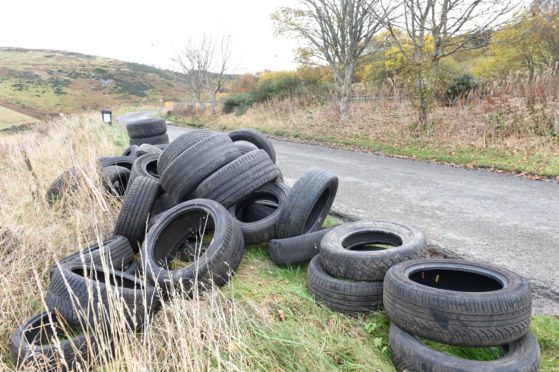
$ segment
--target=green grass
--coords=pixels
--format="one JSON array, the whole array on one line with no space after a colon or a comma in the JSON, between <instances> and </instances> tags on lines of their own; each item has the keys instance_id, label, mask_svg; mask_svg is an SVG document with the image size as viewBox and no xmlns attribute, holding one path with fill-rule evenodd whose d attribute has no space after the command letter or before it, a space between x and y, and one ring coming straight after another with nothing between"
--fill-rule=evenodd
<instances>
[{"instance_id":1,"label":"green grass","mask_svg":"<svg viewBox=\"0 0 559 372\"><path fill-rule=\"evenodd\" d=\"M528 156L523 155L490 147L483 149L471 147L434 147L427 141L416 140L413 146L401 147L388 143L356 138L340 138L333 136L316 135L297 131L289 131L261 126L256 128L262 132L274 136L297 140L313 141L326 144L359 149L421 160L441 162L463 166L517 173L521 173L546 177L555 177L559 175L559 156L552 152L541 152ZM203 121L187 121L179 117L173 116L168 119L179 125L198 128L207 126L213 129L226 130L236 129L243 126L240 124L231 125L220 123L214 123Z\"/></svg>"},{"instance_id":2,"label":"green grass","mask_svg":"<svg viewBox=\"0 0 559 372\"><path fill-rule=\"evenodd\" d=\"M272 354L280 367L292 371L296 365L298 370L381 371L389 371L393 370L388 343L389 320L385 312L379 311L368 314L350 315L338 313L316 303L306 286L306 265L281 267L273 264L269 258L265 245L247 248L241 265L230 287L225 291L231 291L237 301L242 302L248 299L261 305L275 321L266 324L257 329L248 344L262 353ZM539 341L542 353L541 371L549 371L559 368L559 320L551 316L538 315L533 318L531 329ZM468 348L443 345L428 340L428 345L440 351L453 355L474 360L492 360L498 357L502 352L500 348Z\"/></svg>"},{"instance_id":3,"label":"green grass","mask_svg":"<svg viewBox=\"0 0 559 372\"><path fill-rule=\"evenodd\" d=\"M31 117L9 109L4 107L0 106L0 130L19 125L24 124L35 122L38 120Z\"/></svg>"}]
</instances>

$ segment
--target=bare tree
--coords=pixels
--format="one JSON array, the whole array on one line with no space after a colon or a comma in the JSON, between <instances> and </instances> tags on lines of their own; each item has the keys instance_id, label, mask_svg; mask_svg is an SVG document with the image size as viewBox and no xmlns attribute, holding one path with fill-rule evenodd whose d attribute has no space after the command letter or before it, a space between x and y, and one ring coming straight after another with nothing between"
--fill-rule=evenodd
<instances>
[{"instance_id":1,"label":"bare tree","mask_svg":"<svg viewBox=\"0 0 559 372\"><path fill-rule=\"evenodd\" d=\"M488 35L492 30L510 19L513 11L518 7L516 0L401 0L395 8L393 2L389 1L383 8L382 20L404 57L415 66L416 75L416 86L419 96L420 123L427 123L432 86L437 78L439 63L441 59L459 52L483 47L487 45L490 39ZM393 17L386 17L389 13Z\"/></svg>"},{"instance_id":2,"label":"bare tree","mask_svg":"<svg viewBox=\"0 0 559 372\"><path fill-rule=\"evenodd\" d=\"M186 76L186 82L189 89L192 94L196 104L201 109L205 109L205 97L210 103L213 114L217 113L217 102L216 98L217 94L223 87L227 79L227 73L231 67L231 39L230 35L223 35L219 37L215 37L204 35L199 39L194 39L190 38L182 51L178 52L173 60L179 67Z\"/></svg>"},{"instance_id":3,"label":"bare tree","mask_svg":"<svg viewBox=\"0 0 559 372\"><path fill-rule=\"evenodd\" d=\"M302 8L293 8L283 7L273 14L271 18L275 21L277 32L281 34L290 34L302 39L308 44L309 50L313 51L315 56L328 63L333 73L335 102L341 119L345 120L349 118L348 112L352 81L357 61L364 53L371 40L381 27L381 21L377 18L378 10L378 0L301 0Z\"/></svg>"}]
</instances>

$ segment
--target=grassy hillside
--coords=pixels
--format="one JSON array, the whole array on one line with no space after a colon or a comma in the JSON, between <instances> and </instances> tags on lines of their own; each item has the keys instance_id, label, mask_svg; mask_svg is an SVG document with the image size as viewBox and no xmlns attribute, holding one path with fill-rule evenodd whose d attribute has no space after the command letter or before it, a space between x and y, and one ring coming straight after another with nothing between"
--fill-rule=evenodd
<instances>
[{"instance_id":1,"label":"grassy hillside","mask_svg":"<svg viewBox=\"0 0 559 372\"><path fill-rule=\"evenodd\" d=\"M26 124L29 123L37 121L35 118L29 116L5 107L0 106L0 130L16 125Z\"/></svg>"},{"instance_id":2,"label":"grassy hillside","mask_svg":"<svg viewBox=\"0 0 559 372\"><path fill-rule=\"evenodd\" d=\"M181 75L170 71L165 71L144 65L76 53L45 50L30 50L15 48L0 48L0 106L15 105L30 115L39 117L54 114L125 105L142 105L159 103L159 99L168 100L177 100L186 94L184 84L180 83Z\"/></svg>"},{"instance_id":3,"label":"grassy hillside","mask_svg":"<svg viewBox=\"0 0 559 372\"><path fill-rule=\"evenodd\" d=\"M271 262L265 246L247 247L241 265L231 283L219 289L194 295L194 299L178 291L170 296L142 333L134 334L121 332L122 314L114 314L113 333L108 336L118 344L113 354L107 346L94 366L95 371L147 370L154 371L212 370L233 371L247 370L274 371L394 371L388 348L388 318L383 311L357 316L338 313L316 303L306 286L306 267L278 267ZM3 207L0 211L0 275L3 279L0 294L0 371L15 369L10 354L9 337L20 322L44 308L42 300L49 281L49 268L55 260L110 235L121 203L103 194L95 174L95 159L100 156L120 153L125 146L126 136L118 126L107 127L98 121L98 114L65 117L49 123L41 123L28 132L7 136L0 144L0 169L4 175L0 180L0 193ZM535 316L532 328L542 347L542 371L554 370L559 362L559 321L552 316ZM75 192L51 209L42 197L51 181L59 174L77 163L84 169L84 182ZM453 348L449 352L465 354L464 348ZM484 353L477 350L469 354L479 358Z\"/></svg>"}]
</instances>

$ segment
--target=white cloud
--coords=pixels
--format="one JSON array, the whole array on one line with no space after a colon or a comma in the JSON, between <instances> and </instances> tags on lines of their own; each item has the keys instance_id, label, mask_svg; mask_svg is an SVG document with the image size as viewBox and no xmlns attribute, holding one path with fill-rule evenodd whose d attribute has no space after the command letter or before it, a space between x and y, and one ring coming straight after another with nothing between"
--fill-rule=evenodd
<instances>
[{"instance_id":1,"label":"white cloud","mask_svg":"<svg viewBox=\"0 0 559 372\"><path fill-rule=\"evenodd\" d=\"M46 1L40 0L19 0L14 1L3 1L0 6L2 17L0 24L0 46L66 50L155 65L159 67L171 68L175 48L180 49L189 36L195 37L204 33L229 32L234 39L235 57L238 62L237 72L254 72L266 69L276 70L295 68L293 49L297 46L295 42L274 36L270 14L281 6L297 5L297 0L229 0L183 1L161 0L157 1L61 0Z\"/></svg>"}]
</instances>

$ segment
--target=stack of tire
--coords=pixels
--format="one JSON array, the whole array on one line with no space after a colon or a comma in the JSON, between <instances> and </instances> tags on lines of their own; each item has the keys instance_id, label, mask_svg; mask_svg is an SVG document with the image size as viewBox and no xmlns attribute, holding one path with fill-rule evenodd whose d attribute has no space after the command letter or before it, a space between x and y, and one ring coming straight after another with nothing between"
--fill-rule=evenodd
<instances>
[{"instance_id":1,"label":"stack of tire","mask_svg":"<svg viewBox=\"0 0 559 372\"><path fill-rule=\"evenodd\" d=\"M127 328L132 331L142 328L149 314L157 309L160 298L168 298L178 291L193 291L227 283L241 262L245 246L267 242L272 239L299 236L319 230L329 212L337 191L338 178L330 173L319 169L311 169L300 178L291 189L283 183L281 173L275 162L275 152L271 143L260 133L252 130L237 130L228 134L212 133L206 130L194 130L179 137L167 146L132 145L120 156L100 158L99 163L102 175L112 169L121 181L126 173L128 179L117 189L124 194L112 237L99 246L92 246L59 261L53 271L46 298L48 311L31 318L18 328L12 338L12 352L17 365L28 367L41 360L52 367L73 366L94 357L96 340L91 339L91 329L108 327L109 292L119 292L130 312L125 313ZM62 344L50 344L53 333L63 336ZM77 335L67 335L68 325L83 330ZM141 264L135 262L133 255L139 251ZM102 179L114 187L111 179Z\"/></svg>"},{"instance_id":2,"label":"stack of tire","mask_svg":"<svg viewBox=\"0 0 559 372\"><path fill-rule=\"evenodd\" d=\"M400 262L420 257L424 254L427 246L424 234L416 228L385 221L361 221L344 224L327 230L318 243L320 253L312 258L307 270L307 281L308 287L315 299L340 312L366 312L379 309L383 302L383 282L387 271L394 265Z\"/></svg>"},{"instance_id":3,"label":"stack of tire","mask_svg":"<svg viewBox=\"0 0 559 372\"><path fill-rule=\"evenodd\" d=\"M165 119L157 118L148 118L129 122L126 126L127 132L130 139L130 145L152 144L150 145L169 144L169 138L167 132L167 127Z\"/></svg>"},{"instance_id":4,"label":"stack of tire","mask_svg":"<svg viewBox=\"0 0 559 372\"><path fill-rule=\"evenodd\" d=\"M420 259L400 263L388 270L384 282L384 307L391 321L389 341L395 366L401 371L538 371L540 360L540 352L537 340L529 331L532 310L530 288L526 279L508 270L491 265L460 260L444 260ZM465 360L433 349L422 342L421 338L445 344L473 347L500 347L504 353L499 359L488 361Z\"/></svg>"}]
</instances>

